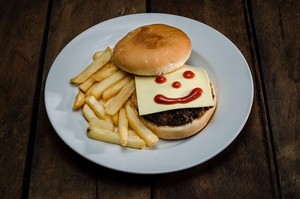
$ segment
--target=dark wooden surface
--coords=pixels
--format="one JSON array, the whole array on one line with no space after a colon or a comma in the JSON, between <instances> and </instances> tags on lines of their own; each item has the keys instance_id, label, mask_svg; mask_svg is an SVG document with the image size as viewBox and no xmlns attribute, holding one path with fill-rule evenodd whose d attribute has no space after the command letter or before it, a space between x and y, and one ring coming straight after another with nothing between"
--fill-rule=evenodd
<instances>
[{"instance_id":1,"label":"dark wooden surface","mask_svg":"<svg viewBox=\"0 0 300 199\"><path fill-rule=\"evenodd\" d=\"M147 198L151 199L166 198L300 198L300 165L299 114L300 104L299 100L300 46L300 1L294 0L283 1L277 0L234 0L227 1L219 0L211 1L181 0L153 1L133 0L93 0L72 1L60 0L20 0L0 1L0 166L0 198ZM93 164L72 151L57 135L51 125L46 114L43 95L46 77L55 58L65 45L84 30L98 23L117 16L147 12L154 12L175 14L191 18L207 24L224 34L241 50L249 65L253 76L255 91L252 111L246 124L239 136L230 146L214 158L205 163L186 170L168 174L156 175L136 175L118 172Z\"/></svg>"}]
</instances>

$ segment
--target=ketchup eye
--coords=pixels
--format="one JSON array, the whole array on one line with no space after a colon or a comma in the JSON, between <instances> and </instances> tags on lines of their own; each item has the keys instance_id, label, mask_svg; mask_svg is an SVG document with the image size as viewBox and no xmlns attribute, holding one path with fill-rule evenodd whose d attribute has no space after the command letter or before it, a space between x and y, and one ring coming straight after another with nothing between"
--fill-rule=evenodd
<instances>
[{"instance_id":1,"label":"ketchup eye","mask_svg":"<svg viewBox=\"0 0 300 199\"><path fill-rule=\"evenodd\" d=\"M158 75L155 79L155 82L161 84L166 82L167 80L167 78L166 77L162 75Z\"/></svg>"},{"instance_id":2,"label":"ketchup eye","mask_svg":"<svg viewBox=\"0 0 300 199\"><path fill-rule=\"evenodd\" d=\"M187 79L191 79L195 77L195 75L192 71L188 70L183 73L183 77Z\"/></svg>"}]
</instances>

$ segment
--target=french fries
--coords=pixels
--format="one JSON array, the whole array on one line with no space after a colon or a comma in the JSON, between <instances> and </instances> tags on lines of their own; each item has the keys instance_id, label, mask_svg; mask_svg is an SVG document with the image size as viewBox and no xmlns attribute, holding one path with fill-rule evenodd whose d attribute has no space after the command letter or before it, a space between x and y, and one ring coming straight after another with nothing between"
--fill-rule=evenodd
<instances>
[{"instance_id":1,"label":"french fries","mask_svg":"<svg viewBox=\"0 0 300 199\"><path fill-rule=\"evenodd\" d=\"M114 96L112 97L107 100L103 101L103 105L105 109L112 101L113 101L116 96ZM102 99L104 100L103 97Z\"/></svg>"},{"instance_id":2,"label":"french fries","mask_svg":"<svg viewBox=\"0 0 300 199\"><path fill-rule=\"evenodd\" d=\"M95 114L91 108L86 104L85 103L82 110L84 117L85 117L87 121L91 121L93 118L97 118L96 114Z\"/></svg>"},{"instance_id":3,"label":"french fries","mask_svg":"<svg viewBox=\"0 0 300 199\"><path fill-rule=\"evenodd\" d=\"M71 83L79 84L84 82L99 69L105 65L111 58L112 57L112 53L110 48L106 48L102 54L89 65L79 74L75 77L71 79Z\"/></svg>"},{"instance_id":4,"label":"french fries","mask_svg":"<svg viewBox=\"0 0 300 199\"><path fill-rule=\"evenodd\" d=\"M99 57L103 54L104 51L100 50L102 51L99 51L95 52L93 56L93 60L97 59Z\"/></svg>"},{"instance_id":5,"label":"french fries","mask_svg":"<svg viewBox=\"0 0 300 199\"><path fill-rule=\"evenodd\" d=\"M106 90L104 91L102 96L105 100L110 98L114 96L118 93L119 93L122 88L128 83L130 79L133 79L130 77L126 77L124 78L117 83Z\"/></svg>"},{"instance_id":6,"label":"french fries","mask_svg":"<svg viewBox=\"0 0 300 199\"><path fill-rule=\"evenodd\" d=\"M85 98L85 101L94 112L100 119L105 119L105 111L103 107L101 105L96 99L94 96L89 96Z\"/></svg>"},{"instance_id":7,"label":"french fries","mask_svg":"<svg viewBox=\"0 0 300 199\"><path fill-rule=\"evenodd\" d=\"M83 106L85 101L85 94L81 91L79 90L75 98L74 104L73 106L73 110L77 110Z\"/></svg>"},{"instance_id":8,"label":"french fries","mask_svg":"<svg viewBox=\"0 0 300 199\"><path fill-rule=\"evenodd\" d=\"M91 87L87 93L87 95L92 95L97 98L99 98L105 90L119 81L126 76L126 73L123 71L120 70L118 71L109 77L100 82L95 84Z\"/></svg>"},{"instance_id":9,"label":"french fries","mask_svg":"<svg viewBox=\"0 0 300 199\"><path fill-rule=\"evenodd\" d=\"M113 132L105 129L97 128L99 127L95 127L93 128L89 128L87 131L87 136L93 139L94 139L110 143L120 145L120 139L118 133ZM140 149L145 149L146 145L144 140L142 140L139 136L129 135L128 137L128 141L126 146L131 148Z\"/></svg>"},{"instance_id":10,"label":"french fries","mask_svg":"<svg viewBox=\"0 0 300 199\"><path fill-rule=\"evenodd\" d=\"M79 85L79 87L83 92L87 92L92 85L97 81L91 78L88 78L87 80Z\"/></svg>"},{"instance_id":11,"label":"french fries","mask_svg":"<svg viewBox=\"0 0 300 199\"><path fill-rule=\"evenodd\" d=\"M94 60L103 54L104 50L99 51L95 52L93 56L93 60ZM113 48L110 49L113 50Z\"/></svg>"},{"instance_id":12,"label":"french fries","mask_svg":"<svg viewBox=\"0 0 300 199\"><path fill-rule=\"evenodd\" d=\"M126 115L125 109L123 108L121 108L119 112L118 125L118 131L120 139L120 142L122 146L126 146L128 141L128 121Z\"/></svg>"},{"instance_id":13,"label":"french fries","mask_svg":"<svg viewBox=\"0 0 300 199\"><path fill-rule=\"evenodd\" d=\"M135 90L135 82L133 76L125 72L115 65L111 59L112 57L112 52L110 48L106 48L104 51L98 51L93 54L93 62L89 65L80 73L69 81L78 86L78 92L74 99L73 110L77 111L81 109L84 117L88 121L87 135L89 138L122 146L137 149L145 149L146 146L151 147L156 145L158 141L158 137L149 130L141 121L136 111L130 106L129 101Z\"/></svg>"},{"instance_id":14,"label":"french fries","mask_svg":"<svg viewBox=\"0 0 300 199\"><path fill-rule=\"evenodd\" d=\"M111 116L112 121L116 127L117 125L118 127L119 117L119 113L114 114L116 115Z\"/></svg>"},{"instance_id":15,"label":"french fries","mask_svg":"<svg viewBox=\"0 0 300 199\"><path fill-rule=\"evenodd\" d=\"M152 146L156 145L158 141L158 137L145 126L138 117L137 115L129 103L126 103L125 107L128 120L129 123L133 130L146 142L147 146Z\"/></svg>"},{"instance_id":16,"label":"french fries","mask_svg":"<svg viewBox=\"0 0 300 199\"><path fill-rule=\"evenodd\" d=\"M91 76L92 79L99 82L103 80L108 77L120 69L115 65L109 62L105 66L96 72Z\"/></svg>"},{"instance_id":17,"label":"french fries","mask_svg":"<svg viewBox=\"0 0 300 199\"><path fill-rule=\"evenodd\" d=\"M95 127L102 128L100 129L105 129L111 131L115 131L115 127L113 123L109 121L105 120L101 120L101 119L94 117L96 118L92 118L89 122L89 124L90 128Z\"/></svg>"},{"instance_id":18,"label":"french fries","mask_svg":"<svg viewBox=\"0 0 300 199\"><path fill-rule=\"evenodd\" d=\"M113 100L109 103L105 109L105 112L109 115L113 115L117 113L123 105L129 98L133 93L135 89L135 83L133 79L126 85L122 89Z\"/></svg>"}]
</instances>

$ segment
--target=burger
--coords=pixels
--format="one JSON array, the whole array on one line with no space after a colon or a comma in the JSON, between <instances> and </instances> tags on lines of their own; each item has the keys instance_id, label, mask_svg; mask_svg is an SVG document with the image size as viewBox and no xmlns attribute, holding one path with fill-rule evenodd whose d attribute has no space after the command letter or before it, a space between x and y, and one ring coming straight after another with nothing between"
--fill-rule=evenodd
<instances>
[{"instance_id":1,"label":"burger","mask_svg":"<svg viewBox=\"0 0 300 199\"><path fill-rule=\"evenodd\" d=\"M163 24L150 24L138 28L130 32L121 39L115 46L113 52L113 60L115 64L123 70L134 75L135 74L136 92L131 99L131 106L136 109L143 123L147 127L160 138L165 139L180 139L189 137L201 131L209 122L216 108L216 95L212 84L209 80L206 71L199 67L189 66L186 63L191 54L192 48L191 42L187 34L178 28ZM192 83L187 83L191 88L185 88L184 81L191 81L188 79L194 79ZM188 71L193 76L177 75ZM201 85L196 82L202 81ZM179 97L175 97L178 93ZM168 83L164 82L170 80Z\"/></svg>"}]
</instances>

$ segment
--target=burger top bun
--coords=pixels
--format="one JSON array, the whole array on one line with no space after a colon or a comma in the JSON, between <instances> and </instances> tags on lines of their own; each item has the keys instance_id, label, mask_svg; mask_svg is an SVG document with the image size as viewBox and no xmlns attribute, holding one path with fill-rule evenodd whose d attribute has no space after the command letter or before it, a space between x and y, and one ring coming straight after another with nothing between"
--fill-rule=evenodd
<instances>
[{"instance_id":1,"label":"burger top bun","mask_svg":"<svg viewBox=\"0 0 300 199\"><path fill-rule=\"evenodd\" d=\"M133 74L145 76L154 76L171 72L184 65L190 56L191 52L191 42L187 35L184 32L177 28L163 24L152 24L150 25L142 26L130 32L115 45L113 52L113 59L115 64L125 71Z\"/></svg>"}]
</instances>

